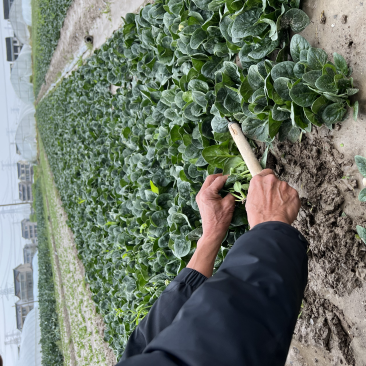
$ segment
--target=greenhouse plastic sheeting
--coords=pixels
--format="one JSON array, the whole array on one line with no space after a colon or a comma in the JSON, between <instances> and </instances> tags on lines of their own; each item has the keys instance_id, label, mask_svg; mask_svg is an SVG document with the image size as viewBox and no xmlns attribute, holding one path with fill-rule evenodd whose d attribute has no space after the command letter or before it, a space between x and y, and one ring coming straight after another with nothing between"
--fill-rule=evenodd
<instances>
[{"instance_id":1,"label":"greenhouse plastic sheeting","mask_svg":"<svg viewBox=\"0 0 366 366\"><path fill-rule=\"evenodd\" d=\"M42 359L41 350L40 340L41 334L40 326L39 311L38 307L36 307L30 311L26 317L24 325L22 331L20 349L20 354L16 366L41 366Z\"/></svg>"},{"instance_id":2,"label":"greenhouse plastic sheeting","mask_svg":"<svg viewBox=\"0 0 366 366\"><path fill-rule=\"evenodd\" d=\"M31 0L22 0L22 10L23 18L25 22L28 26L32 26L32 15Z\"/></svg>"},{"instance_id":3,"label":"greenhouse plastic sheeting","mask_svg":"<svg viewBox=\"0 0 366 366\"><path fill-rule=\"evenodd\" d=\"M38 286L38 252L36 252L32 260L33 276L33 294L34 302L36 303L38 300L38 293L39 295Z\"/></svg>"},{"instance_id":4,"label":"greenhouse plastic sheeting","mask_svg":"<svg viewBox=\"0 0 366 366\"><path fill-rule=\"evenodd\" d=\"M30 162L36 162L37 156L36 128L36 123L34 115L35 113L35 109L33 105L25 105L20 112L18 122L19 123L16 134L15 138L15 142L20 152L23 159Z\"/></svg>"},{"instance_id":5,"label":"greenhouse plastic sheeting","mask_svg":"<svg viewBox=\"0 0 366 366\"><path fill-rule=\"evenodd\" d=\"M32 73L32 52L30 46L23 46L23 47L19 55L12 68L10 77L12 85L16 94L20 100L27 104L33 104L35 99L34 95L33 86L30 80Z\"/></svg>"},{"instance_id":6,"label":"greenhouse plastic sheeting","mask_svg":"<svg viewBox=\"0 0 366 366\"><path fill-rule=\"evenodd\" d=\"M9 19L11 23L14 32L19 41L25 45L29 45L30 41L30 33L28 29L28 25L23 16L23 0L15 0L12 5L10 9L9 15ZM26 7L24 10L26 13L30 11ZM27 21L29 21L29 14L26 15ZM31 18L31 12L30 15Z\"/></svg>"}]
</instances>

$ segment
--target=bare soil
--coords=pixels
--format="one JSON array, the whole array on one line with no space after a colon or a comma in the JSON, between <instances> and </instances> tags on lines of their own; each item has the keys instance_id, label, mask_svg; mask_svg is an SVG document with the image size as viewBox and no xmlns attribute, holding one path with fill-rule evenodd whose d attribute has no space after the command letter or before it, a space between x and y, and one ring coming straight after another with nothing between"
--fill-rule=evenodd
<instances>
[{"instance_id":1,"label":"bare soil","mask_svg":"<svg viewBox=\"0 0 366 366\"><path fill-rule=\"evenodd\" d=\"M286 180L299 191L302 205L298 218L294 226L300 230L310 243L309 252L309 280L304 299L304 306L296 327L286 366L339 365L366 366L366 245L356 238L356 225L366 225L366 205L360 203L357 198L362 185L362 178L354 162L354 155L366 156L366 62L366 49L365 45L366 33L366 2L353 0L334 1L318 0L303 0L303 9L310 17L311 23L302 34L312 46L323 48L333 60L332 53L336 52L344 56L352 68L355 85L361 91L353 98L360 102L360 113L357 123L351 117L331 131L324 127L320 129L313 127L313 132L303 137L301 143L293 144L276 142L267 165L274 169L281 179Z\"/></svg>"}]
</instances>

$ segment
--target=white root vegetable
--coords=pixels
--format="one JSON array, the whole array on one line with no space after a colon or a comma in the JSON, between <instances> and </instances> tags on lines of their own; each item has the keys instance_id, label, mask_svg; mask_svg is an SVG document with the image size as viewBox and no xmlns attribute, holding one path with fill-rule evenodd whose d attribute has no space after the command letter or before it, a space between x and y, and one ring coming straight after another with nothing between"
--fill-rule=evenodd
<instances>
[{"instance_id":1,"label":"white root vegetable","mask_svg":"<svg viewBox=\"0 0 366 366\"><path fill-rule=\"evenodd\" d=\"M363 186L366 187L366 178L363 178Z\"/></svg>"}]
</instances>

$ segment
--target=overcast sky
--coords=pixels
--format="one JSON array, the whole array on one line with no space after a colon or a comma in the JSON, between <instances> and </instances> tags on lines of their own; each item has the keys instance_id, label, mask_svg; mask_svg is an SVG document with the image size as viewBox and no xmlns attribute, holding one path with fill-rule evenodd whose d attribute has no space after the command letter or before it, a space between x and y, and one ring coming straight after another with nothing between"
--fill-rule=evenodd
<instances>
[{"instance_id":1,"label":"overcast sky","mask_svg":"<svg viewBox=\"0 0 366 366\"><path fill-rule=\"evenodd\" d=\"M16 166L16 162L20 160L20 156L16 154L16 150L14 142L17 120L22 104L17 98L10 83L10 66L6 59L6 49L5 38L13 35L12 34L11 28L3 16L3 1L0 1L0 65L0 204L6 204L19 202L17 189L18 185ZM8 285L13 285L13 269L23 262L22 249L26 242L21 236L21 219L29 217L29 209L27 204L22 206L14 206L9 208L0 207L0 289L4 289ZM15 311L14 304L18 299L14 295L10 295L8 300L5 296L0 296L0 353L4 359L6 366L15 366L17 358L17 346L4 346L5 335L16 330Z\"/></svg>"}]
</instances>

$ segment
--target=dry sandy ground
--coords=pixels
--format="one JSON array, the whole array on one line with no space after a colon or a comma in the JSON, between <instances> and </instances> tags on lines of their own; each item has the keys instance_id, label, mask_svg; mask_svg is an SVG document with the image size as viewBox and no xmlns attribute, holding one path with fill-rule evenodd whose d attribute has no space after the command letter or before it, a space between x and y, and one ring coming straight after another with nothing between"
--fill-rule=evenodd
<instances>
[{"instance_id":1,"label":"dry sandy ground","mask_svg":"<svg viewBox=\"0 0 366 366\"><path fill-rule=\"evenodd\" d=\"M152 1L146 0L123 0L115 1L93 0L74 0L68 11L62 28L60 34L60 39L53 55L46 77L46 81L43 85L37 98L37 103L41 100L43 96L49 89L59 78L64 69L78 57L79 51L85 44L84 40L85 36L90 35L94 37L93 49L99 48L106 40L112 36L113 32L121 27L123 21L122 19L128 12L136 12L145 4ZM90 51L86 51L83 57L90 56Z\"/></svg>"},{"instance_id":2,"label":"dry sandy ground","mask_svg":"<svg viewBox=\"0 0 366 366\"><path fill-rule=\"evenodd\" d=\"M353 162L355 155L366 156L366 3L361 0L304 0L303 10L311 17L311 23L302 34L315 47L321 47L331 55L334 51L343 55L354 70L353 77L360 92L354 98L360 102L360 114L357 122L350 118L343 122L339 130L329 132L323 129L314 132L304 141L301 152L288 150L289 158L285 161L277 154L280 175L296 185L303 199L303 207L296 225L310 241L309 259L309 284L305 298L307 302L304 312L298 323L286 366L335 365L347 365L366 366L366 246L354 237L356 224L366 224L366 207L356 199L362 186L362 178ZM322 11L326 17L325 25L320 22ZM345 180L341 177L347 175L350 179ZM307 161L300 155L307 155ZM343 14L347 17L345 24Z\"/></svg>"}]
</instances>

